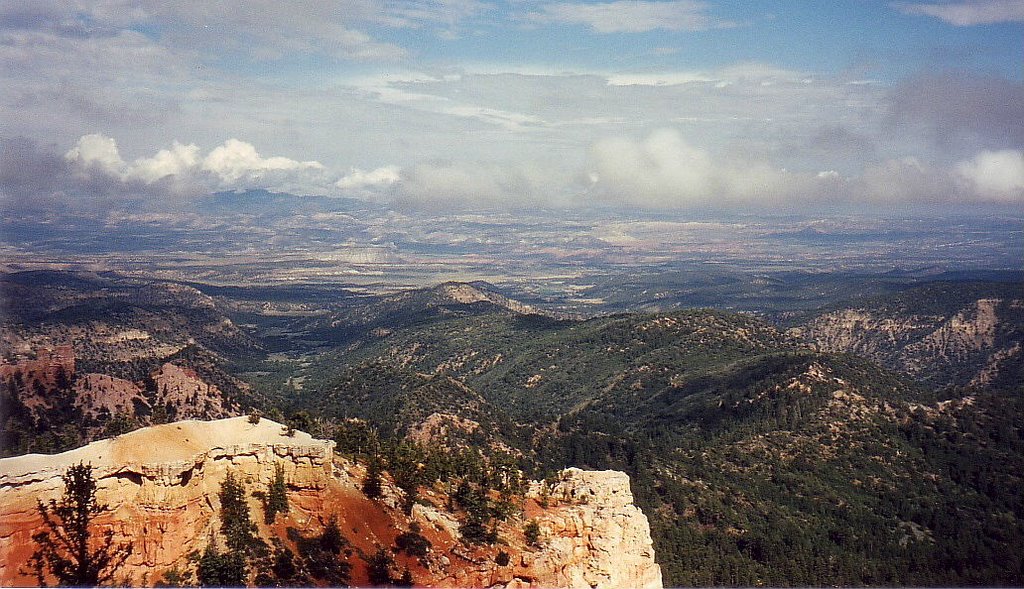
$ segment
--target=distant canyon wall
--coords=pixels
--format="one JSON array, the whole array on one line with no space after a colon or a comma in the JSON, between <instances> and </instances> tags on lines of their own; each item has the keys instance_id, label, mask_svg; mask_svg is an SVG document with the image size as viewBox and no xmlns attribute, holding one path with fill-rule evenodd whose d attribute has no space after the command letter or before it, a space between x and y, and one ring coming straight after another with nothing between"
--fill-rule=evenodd
<instances>
[{"instance_id":1,"label":"distant canyon wall","mask_svg":"<svg viewBox=\"0 0 1024 589\"><path fill-rule=\"evenodd\" d=\"M894 370L900 371L933 384L986 385L998 376L1001 363L1021 361L1021 335L1018 330L1024 311L1024 299L981 298L949 314L919 314L863 308L847 308L820 315L804 326L792 330L793 334L803 337L825 352L854 353L874 360Z\"/></svg>"}]
</instances>

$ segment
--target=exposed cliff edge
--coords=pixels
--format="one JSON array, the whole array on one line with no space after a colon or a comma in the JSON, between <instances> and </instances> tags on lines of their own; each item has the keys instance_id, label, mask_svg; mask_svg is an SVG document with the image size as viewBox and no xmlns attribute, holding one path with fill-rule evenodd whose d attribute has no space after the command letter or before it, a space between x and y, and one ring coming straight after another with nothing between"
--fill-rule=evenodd
<instances>
[{"instance_id":1,"label":"exposed cliff edge","mask_svg":"<svg viewBox=\"0 0 1024 589\"><path fill-rule=\"evenodd\" d=\"M542 534L547 536L546 548L531 560L523 559L523 564L532 569L546 586L575 587L662 587L661 569L654 561L654 551L647 518L634 504L628 475L617 471L588 471L572 468L562 472L559 481L550 492L550 496L561 502L559 506L539 513L537 519ZM534 483L528 495L534 499L540 498L542 484Z\"/></svg>"},{"instance_id":2,"label":"exposed cliff edge","mask_svg":"<svg viewBox=\"0 0 1024 589\"><path fill-rule=\"evenodd\" d=\"M133 539L136 550L127 564L137 582L144 583L141 572L150 571L148 582L156 581L164 569L183 565L189 552L203 548L216 528L217 493L228 469L243 475L247 483L264 485L274 477L274 464L283 464L289 482L298 493L313 493L324 488L333 477L333 442L317 440L302 432L286 438L281 425L265 419L255 426L242 417L211 422L186 421L146 428L56 455L33 454L0 460L0 583L27 582L17 571L34 549L31 535L40 524L35 501L59 497L63 488L62 475L69 466L82 462L92 465L98 486L98 499L113 509L98 519L100 529L113 529L118 537Z\"/></svg>"},{"instance_id":3,"label":"exposed cliff edge","mask_svg":"<svg viewBox=\"0 0 1024 589\"><path fill-rule=\"evenodd\" d=\"M980 298L958 307L954 305L943 313L922 314L901 308L847 308L820 315L802 327L792 329L791 334L805 338L823 351L854 353L877 361L890 368L938 385L986 385L997 379L1001 369L1020 362L1021 325L1024 318L1024 300L1017 298Z\"/></svg>"},{"instance_id":4,"label":"exposed cliff edge","mask_svg":"<svg viewBox=\"0 0 1024 589\"><path fill-rule=\"evenodd\" d=\"M411 517L403 514L394 487L386 483L384 500L371 502L360 490L364 467L335 457L332 441L318 440L301 431L287 437L281 424L264 419L253 425L244 417L207 422L187 421L150 427L57 455L28 455L0 460L0 585L33 585L35 580L18 572L35 547L30 535L41 526L35 502L60 496L63 474L73 463L91 463L98 483L98 499L112 507L96 521L97 529L113 529L118 537L130 538L136 546L125 570L134 585L152 585L171 567L186 567L189 552L202 550L218 533L219 489L229 469L250 491L267 490L278 464L284 466L291 512L274 526L259 525L263 537L283 537L286 526L305 532L316 532L334 515L354 551L345 556L353 565L352 584L365 584L366 570L358 555L393 546L396 537L417 524L433 546L423 559L395 559L413 571L418 586L545 587L661 587L661 572L655 561L647 518L633 504L627 475L617 472L563 471L553 488L534 483L523 502L523 515L500 526L501 547L466 545L458 539L458 516L449 512L443 487L424 489ZM528 545L521 531L526 519L536 520L541 530L540 546ZM504 566L495 561L499 548L512 556ZM258 500L249 497L254 520L260 520Z\"/></svg>"}]
</instances>

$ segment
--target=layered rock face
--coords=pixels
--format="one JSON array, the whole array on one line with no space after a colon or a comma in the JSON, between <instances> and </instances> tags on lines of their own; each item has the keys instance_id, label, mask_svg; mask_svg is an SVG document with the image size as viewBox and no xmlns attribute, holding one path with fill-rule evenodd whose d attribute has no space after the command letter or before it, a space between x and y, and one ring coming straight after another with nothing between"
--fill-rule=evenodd
<instances>
[{"instance_id":1,"label":"layered rock face","mask_svg":"<svg viewBox=\"0 0 1024 589\"><path fill-rule=\"evenodd\" d=\"M69 466L82 462L93 465L98 501L113 508L96 520L98 530L113 529L117 538L133 540L135 549L125 568L137 583L146 583L141 572L149 571L148 583L156 581L165 569L184 565L188 552L204 548L217 526L218 490L229 469L252 487L258 484L263 490L273 478L276 463L284 465L289 483L299 493L317 493L332 477L333 442L318 440L298 431L293 438L284 436L281 425L265 419L255 426L243 417L212 422L186 421L147 428L56 455L28 455L0 460L0 584L31 584L35 581L18 573L35 547L31 537L41 524L35 502L59 498L63 490L62 476Z\"/></svg>"},{"instance_id":2,"label":"layered rock face","mask_svg":"<svg viewBox=\"0 0 1024 589\"><path fill-rule=\"evenodd\" d=\"M588 471L572 468L561 472L553 489L542 482L532 482L527 495L523 518L500 527L500 533L510 557L508 565L499 565L488 551L467 548L456 543L444 554L429 561L430 586L449 587L484 587L512 589L539 588L583 588L602 589L625 588L650 589L663 587L660 566L656 564L648 519L634 504L627 474L615 471ZM418 507L414 515L424 528L457 530L457 522L445 513ZM541 537L535 545L529 545L522 533L523 524L530 520L537 522Z\"/></svg>"},{"instance_id":3,"label":"layered rock face","mask_svg":"<svg viewBox=\"0 0 1024 589\"><path fill-rule=\"evenodd\" d=\"M153 585L169 568L186 568L190 551L202 551L209 542L218 541L219 491L228 470L243 482L249 492L268 489L278 464L284 466L291 512L274 526L263 525L258 501L250 496L250 508L264 538L283 538L286 526L314 534L333 516L354 550L349 556L353 585L366 584L366 568L358 555L393 546L399 533L419 529L432 543L430 554L419 560L395 554L399 565L414 572L417 586L484 587L661 587L661 572L655 561L648 521L635 505L625 473L565 470L553 486L533 482L524 500L522 517L510 519L499 528L501 546L465 545L459 538L459 516L446 511L449 500L442 486L424 489L410 517L401 512L401 492L386 479L383 501L370 501L360 490L364 467L333 456L333 442L315 439L301 431L289 438L280 424L265 419L254 425L242 417L209 422L187 421L147 428L54 456L30 455L0 460L0 585L34 585L35 580L19 571L35 548L31 536L41 525L35 502L59 498L63 488L62 474L72 465L84 462L93 465L99 500L112 508L96 520L96 531L113 530L117 538L134 542L135 550L123 571L132 585ZM525 521L536 520L542 533L538 545L528 545L522 532ZM509 553L509 563L499 565L498 551Z\"/></svg>"}]
</instances>

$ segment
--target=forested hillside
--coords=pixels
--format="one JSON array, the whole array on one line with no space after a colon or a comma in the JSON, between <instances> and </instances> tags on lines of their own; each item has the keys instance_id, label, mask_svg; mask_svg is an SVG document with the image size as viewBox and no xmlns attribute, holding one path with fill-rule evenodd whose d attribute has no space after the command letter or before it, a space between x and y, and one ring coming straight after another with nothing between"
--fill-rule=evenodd
<instances>
[{"instance_id":1,"label":"forested hillside","mask_svg":"<svg viewBox=\"0 0 1024 589\"><path fill-rule=\"evenodd\" d=\"M97 276L78 278L56 275L20 277L6 286L26 297L39 290L45 311L17 308L4 325L4 340L12 344L7 371L33 346L61 344L84 350L73 373L40 381L47 403L34 402L34 385L6 380L7 394L21 403L5 403L4 429L9 439L50 439L50 450L83 441L57 435L80 423L100 434L122 401L128 428L164 419L196 405L159 385L198 382L211 416L254 409L320 436L335 438L345 452L380 454L387 465L411 443L490 464L514 465L539 478L566 467L625 470L633 479L633 493L650 519L659 562L669 585L1013 585L1021 580L1024 507L1019 490L1024 469L1024 396L1020 382L1020 305L1014 285L936 283L911 292L856 302L880 320L848 330L871 348L831 345L822 325L853 304L812 314L807 325L783 329L753 315L706 310L619 314L583 320L536 312L484 285L451 284L392 296L364 296L313 289L206 289ZM82 389L110 385L97 374L119 380L136 398L95 395L80 401ZM917 373L891 361L911 349L934 351ZM870 329L900 321L917 326L889 339ZM965 341L984 344L958 355ZM945 342L929 349L923 341Z\"/></svg>"},{"instance_id":2,"label":"forested hillside","mask_svg":"<svg viewBox=\"0 0 1024 589\"><path fill-rule=\"evenodd\" d=\"M520 451L522 465L539 473L566 465L627 470L634 478L634 491L652 520L659 559L671 584L915 584L1012 583L1021 573L1021 560L1010 548L1024 537L1022 502L1014 491L1021 482L1021 396L1013 390L981 389L942 393L856 356L818 353L754 317L707 311L685 311L667 314L614 316L581 322L491 312L431 321L323 357L302 369L302 387L281 400L297 410L367 417L386 435L405 435L412 421L437 413L484 423L473 435Z\"/></svg>"}]
</instances>

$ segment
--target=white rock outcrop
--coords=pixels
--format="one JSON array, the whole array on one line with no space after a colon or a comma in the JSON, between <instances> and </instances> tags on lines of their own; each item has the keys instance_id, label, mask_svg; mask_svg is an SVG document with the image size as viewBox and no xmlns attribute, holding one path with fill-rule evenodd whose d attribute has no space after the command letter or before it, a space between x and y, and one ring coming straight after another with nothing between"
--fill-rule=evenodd
<instances>
[{"instance_id":1,"label":"white rock outcrop","mask_svg":"<svg viewBox=\"0 0 1024 589\"><path fill-rule=\"evenodd\" d=\"M335 516L354 549L364 554L395 544L397 534L417 523L434 545L426 560L405 559L402 565L415 568L417 585L450 587L653 588L662 586L661 568L656 564L647 517L634 505L628 476L617 471L564 470L553 485L533 483L526 495L523 516L503 522L498 531L503 543L497 546L467 544L461 540L462 515L446 510L450 501L441 488L422 489L427 505L416 504L410 517L403 514L400 491L386 479L384 499L372 501L359 490L365 474L363 466L335 458L332 441L318 440L301 431L287 437L282 425L265 419L254 425L243 417L208 422L188 421L149 427L57 455L28 455L0 460L0 586L33 585L34 579L21 571L35 547L31 535L42 526L36 502L59 498L63 490L62 475L75 463L92 464L99 501L112 507L95 521L98 533L110 529L119 540L132 540L135 549L124 569L132 585L153 585L169 568L186 566L189 552L202 550L218 533L219 491L228 471L245 484L252 514L260 513L260 505L250 492L268 488L279 466L284 467L291 512L275 531L260 522L263 537L280 536L287 525L314 532L327 518ZM524 524L531 519L539 523L542 539L539 546L528 546L523 534ZM365 567L356 555L353 583L365 583ZM498 565L499 549L510 556L507 564Z\"/></svg>"},{"instance_id":2,"label":"white rock outcrop","mask_svg":"<svg viewBox=\"0 0 1024 589\"><path fill-rule=\"evenodd\" d=\"M215 530L219 488L229 470L251 489L270 484L277 464L283 465L289 486L299 492L314 493L326 485L333 475L333 441L316 440L301 431L288 438L281 424L265 419L253 425L244 417L212 421L186 421L145 428L56 455L33 454L0 460L0 584L8 585L18 577L19 565L25 563L33 547L31 535L41 525L36 502L59 498L63 490L62 476L72 464L91 464L97 484L97 500L114 508L96 521L101 529L112 529L117 537L133 540L135 548L127 567L157 572L181 564L189 551L202 548Z\"/></svg>"},{"instance_id":3,"label":"white rock outcrop","mask_svg":"<svg viewBox=\"0 0 1024 589\"><path fill-rule=\"evenodd\" d=\"M546 491L547 501L554 504L536 517L541 533L541 549L535 552L525 551L522 557L522 565L530 570L538 586L552 587L631 588L662 588L662 577L659 565L655 562L648 518L634 505L628 474L616 471L586 471L571 467L561 472L557 483ZM527 496L543 501L544 483L533 483ZM507 583L507 587L533 586L520 578Z\"/></svg>"}]
</instances>

